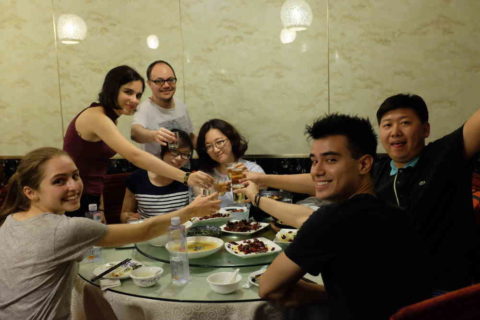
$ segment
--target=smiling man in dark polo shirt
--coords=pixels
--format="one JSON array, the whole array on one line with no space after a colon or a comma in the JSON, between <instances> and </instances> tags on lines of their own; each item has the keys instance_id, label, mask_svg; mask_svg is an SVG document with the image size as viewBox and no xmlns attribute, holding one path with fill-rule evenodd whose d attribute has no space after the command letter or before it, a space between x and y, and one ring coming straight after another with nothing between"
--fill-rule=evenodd
<instances>
[{"instance_id":1,"label":"smiling man in dark polo shirt","mask_svg":"<svg viewBox=\"0 0 480 320\"><path fill-rule=\"evenodd\" d=\"M437 290L444 291L452 290L469 285L474 281L478 266L478 232L474 223L471 193L472 158L480 149L480 112L478 111L461 127L449 134L425 146L425 140L430 134L427 105L419 95L399 94L388 98L382 103L377 112L380 140L389 157L378 161L374 169L375 186L378 196L390 203L405 209L412 217L416 227L426 243L433 260L432 272Z\"/></svg>"}]
</instances>

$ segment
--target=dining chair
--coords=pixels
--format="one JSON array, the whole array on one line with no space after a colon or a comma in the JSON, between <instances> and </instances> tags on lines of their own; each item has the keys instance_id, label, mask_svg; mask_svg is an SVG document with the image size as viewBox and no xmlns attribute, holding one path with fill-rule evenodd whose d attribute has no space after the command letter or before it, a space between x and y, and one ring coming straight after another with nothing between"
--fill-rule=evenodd
<instances>
[{"instance_id":1,"label":"dining chair","mask_svg":"<svg viewBox=\"0 0 480 320\"><path fill-rule=\"evenodd\" d=\"M480 284L477 284L460 289L432 298L404 307L391 316L389 320L475 320L480 319Z\"/></svg>"}]
</instances>

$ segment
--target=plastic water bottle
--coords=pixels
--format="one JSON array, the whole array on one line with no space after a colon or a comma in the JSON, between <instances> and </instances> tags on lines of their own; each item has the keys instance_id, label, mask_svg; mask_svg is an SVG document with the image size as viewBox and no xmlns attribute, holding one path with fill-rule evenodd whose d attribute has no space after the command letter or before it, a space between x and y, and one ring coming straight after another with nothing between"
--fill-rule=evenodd
<instances>
[{"instance_id":1,"label":"plastic water bottle","mask_svg":"<svg viewBox=\"0 0 480 320\"><path fill-rule=\"evenodd\" d=\"M172 283L176 285L184 285L189 281L190 277L189 264L187 252L187 245L185 228L180 222L180 217L171 217L171 224L169 228L169 247L173 250L170 253L170 263L171 271Z\"/></svg>"},{"instance_id":2,"label":"plastic water bottle","mask_svg":"<svg viewBox=\"0 0 480 320\"><path fill-rule=\"evenodd\" d=\"M101 222L101 212L99 211L96 203L93 203L88 205L88 211L86 215L89 218L95 220L93 221Z\"/></svg>"},{"instance_id":3,"label":"plastic water bottle","mask_svg":"<svg viewBox=\"0 0 480 320\"><path fill-rule=\"evenodd\" d=\"M86 258L87 262L95 262L97 263L101 261L101 248L96 246L93 246L87 253L87 254ZM86 213L86 217L95 220L93 221L101 222L101 212L99 211L96 203L93 203L88 205L88 212Z\"/></svg>"}]
</instances>

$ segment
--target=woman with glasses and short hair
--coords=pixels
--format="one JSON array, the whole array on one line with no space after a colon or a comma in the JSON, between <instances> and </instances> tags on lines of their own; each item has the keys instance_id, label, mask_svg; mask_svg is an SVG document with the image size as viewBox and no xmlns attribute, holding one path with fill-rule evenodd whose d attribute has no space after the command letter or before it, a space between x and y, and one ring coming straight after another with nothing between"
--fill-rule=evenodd
<instances>
[{"instance_id":1,"label":"woman with glasses and short hair","mask_svg":"<svg viewBox=\"0 0 480 320\"><path fill-rule=\"evenodd\" d=\"M120 218L122 222L127 222L149 217L166 214L179 209L187 205L191 198L189 187L177 181L150 171L139 169L132 173L126 180L126 189ZM172 166L180 169L186 165L191 157L193 149L193 144L189 136L184 130L172 129L173 133L177 132L179 138L177 142L178 146L176 149L170 149L166 146L161 149L159 156L163 161Z\"/></svg>"},{"instance_id":2,"label":"woman with glasses and short hair","mask_svg":"<svg viewBox=\"0 0 480 320\"><path fill-rule=\"evenodd\" d=\"M264 170L256 163L242 159L248 147L248 143L244 137L229 123L220 119L211 119L203 124L199 131L196 148L199 159L199 169L212 175L215 179L224 180L227 178L227 168L229 164L236 162L242 164L247 171L264 173ZM233 200L232 192L227 192L219 197L222 200L221 207L225 207L234 205L238 205Z\"/></svg>"}]
</instances>

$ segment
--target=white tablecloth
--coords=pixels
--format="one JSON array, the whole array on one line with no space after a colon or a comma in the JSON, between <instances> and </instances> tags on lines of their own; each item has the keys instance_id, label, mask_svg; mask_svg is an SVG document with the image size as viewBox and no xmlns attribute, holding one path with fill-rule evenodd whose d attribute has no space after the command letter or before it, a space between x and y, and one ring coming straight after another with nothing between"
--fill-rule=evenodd
<instances>
[{"instance_id":1,"label":"white tablecloth","mask_svg":"<svg viewBox=\"0 0 480 320\"><path fill-rule=\"evenodd\" d=\"M94 320L98 319L107 320L113 319L126 320L185 320L189 319L196 320L246 320L250 319L261 320L278 320L283 319L282 312L266 301L241 302L229 303L200 303L165 301L153 299L136 297L109 291L102 292L99 288L88 283L79 277L76 278L73 292L72 301L72 314L73 320Z\"/></svg>"}]
</instances>

